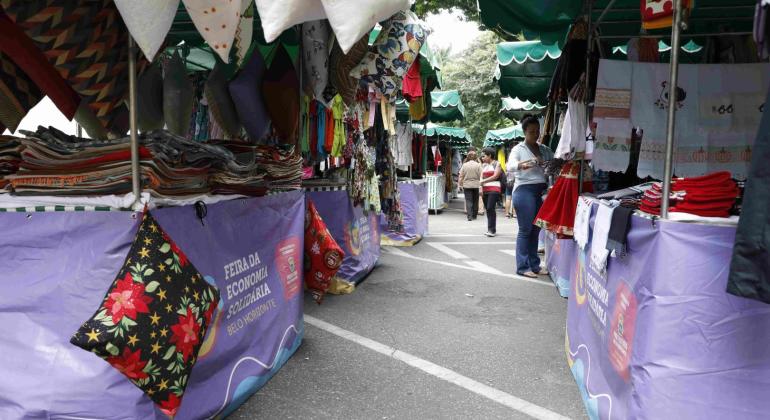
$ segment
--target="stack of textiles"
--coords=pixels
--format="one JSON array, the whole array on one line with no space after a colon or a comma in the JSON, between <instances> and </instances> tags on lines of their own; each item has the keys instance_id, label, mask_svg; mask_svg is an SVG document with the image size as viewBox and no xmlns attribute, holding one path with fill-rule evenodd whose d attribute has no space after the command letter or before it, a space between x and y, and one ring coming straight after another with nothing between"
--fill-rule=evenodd
<instances>
[{"instance_id":1,"label":"stack of textiles","mask_svg":"<svg viewBox=\"0 0 770 420\"><path fill-rule=\"evenodd\" d=\"M7 175L14 174L18 170L21 160L21 143L18 138L10 136L0 136L0 191L4 188L7 182L3 177Z\"/></svg>"},{"instance_id":2,"label":"stack of textiles","mask_svg":"<svg viewBox=\"0 0 770 420\"><path fill-rule=\"evenodd\" d=\"M143 134L139 138L142 187L156 197L177 198L214 193L224 194L263 195L271 188L298 189L301 176L301 160L290 151L283 151L272 147L243 145L240 149L233 144L224 145L201 143L174 135L166 131L158 130ZM28 137L18 139L21 159L17 173L3 176L5 189L19 195L48 195L69 196L123 194L132 191L130 139L126 137L113 140L91 140L69 136L55 129L38 128L37 132L22 132Z\"/></svg>"},{"instance_id":3,"label":"stack of textiles","mask_svg":"<svg viewBox=\"0 0 770 420\"><path fill-rule=\"evenodd\" d=\"M740 194L738 187L729 172L717 172L705 176L689 178L676 178L672 180L671 193L669 199L670 211L692 214L704 217L728 217ZM662 199L662 184L657 183L645 193L640 206L640 210L655 215L660 215L660 210Z\"/></svg>"}]
</instances>

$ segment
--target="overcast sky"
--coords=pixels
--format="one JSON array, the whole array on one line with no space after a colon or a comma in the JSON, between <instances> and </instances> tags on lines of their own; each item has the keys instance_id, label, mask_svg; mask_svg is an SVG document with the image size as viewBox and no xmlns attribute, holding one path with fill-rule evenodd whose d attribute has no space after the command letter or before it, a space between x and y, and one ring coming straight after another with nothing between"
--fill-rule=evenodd
<instances>
[{"instance_id":1,"label":"overcast sky","mask_svg":"<svg viewBox=\"0 0 770 420\"><path fill-rule=\"evenodd\" d=\"M451 53L456 54L468 48L471 43L480 33L477 24L460 20L461 13L455 12L443 11L439 14L429 15L426 20L431 29L430 40L431 46L435 49L451 46ZM70 122L64 117L50 100L46 97L25 117L19 128L32 131L36 130L38 125L52 126L69 134L75 134L76 126L74 121ZM2 134L10 134L7 130Z\"/></svg>"},{"instance_id":2,"label":"overcast sky","mask_svg":"<svg viewBox=\"0 0 770 420\"><path fill-rule=\"evenodd\" d=\"M448 46L452 47L451 52L455 54L459 53L467 49L474 39L478 37L480 32L476 23L461 20L461 13L454 11L442 11L440 14L430 15L425 19L433 31L429 37L430 44L434 48L444 48Z\"/></svg>"}]
</instances>

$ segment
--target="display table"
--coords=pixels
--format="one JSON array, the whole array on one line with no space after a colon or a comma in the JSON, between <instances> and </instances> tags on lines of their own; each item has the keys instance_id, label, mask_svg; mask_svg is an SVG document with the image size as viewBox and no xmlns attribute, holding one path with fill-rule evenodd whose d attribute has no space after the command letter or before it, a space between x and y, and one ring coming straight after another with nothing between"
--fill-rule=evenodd
<instances>
[{"instance_id":1,"label":"display table","mask_svg":"<svg viewBox=\"0 0 770 420\"><path fill-rule=\"evenodd\" d=\"M33 213L0 213L0 270L4 274L0 286L0 394L0 419L33 418L168 419L137 387L104 360L69 343L70 337L97 308L124 261L140 220L134 213L117 211L58 211ZM262 198L235 200L209 205L203 222L199 219L193 206L157 209L152 212L158 222L206 279L218 286L221 296L220 305L200 351L176 419L207 418L230 413L267 382L298 348L304 334L303 319L302 272L305 199L301 190ZM234 277L225 275L227 264L258 255L258 262ZM239 280L258 272L267 272L267 277L245 290L231 286L245 284ZM251 294L254 287L268 293Z\"/></svg>"},{"instance_id":2,"label":"display table","mask_svg":"<svg viewBox=\"0 0 770 420\"><path fill-rule=\"evenodd\" d=\"M345 258L333 282L330 293L349 293L354 290L354 286L363 280L375 267L380 255L380 241L379 216L373 212L364 215L362 207L354 207L349 197L345 187L329 187L315 186L306 188L308 197L314 202L319 213L323 219L332 235L345 252Z\"/></svg>"},{"instance_id":3,"label":"display table","mask_svg":"<svg viewBox=\"0 0 770 420\"><path fill-rule=\"evenodd\" d=\"M730 295L725 292L736 227L653 220L634 215L628 241L629 255L623 259L611 258L604 276L586 265L587 255L570 239L548 240L551 274L571 282L568 306L566 348L568 363L577 382L590 419L623 419L627 418L732 419L766 418L770 408L767 392L770 378L770 305Z\"/></svg>"},{"instance_id":4,"label":"display table","mask_svg":"<svg viewBox=\"0 0 770 420\"><path fill-rule=\"evenodd\" d=\"M440 173L428 173L426 176L428 190L429 206L429 210L436 211L442 210L447 207L446 200L446 181L444 175Z\"/></svg>"},{"instance_id":5,"label":"display table","mask_svg":"<svg viewBox=\"0 0 770 420\"><path fill-rule=\"evenodd\" d=\"M390 246L412 246L419 242L428 232L428 189L426 180L408 180L404 181L399 181L398 185L400 197L401 208L404 220L403 225L403 232L395 232L388 229L387 215L381 215L380 219L381 237L381 245Z\"/></svg>"}]
</instances>

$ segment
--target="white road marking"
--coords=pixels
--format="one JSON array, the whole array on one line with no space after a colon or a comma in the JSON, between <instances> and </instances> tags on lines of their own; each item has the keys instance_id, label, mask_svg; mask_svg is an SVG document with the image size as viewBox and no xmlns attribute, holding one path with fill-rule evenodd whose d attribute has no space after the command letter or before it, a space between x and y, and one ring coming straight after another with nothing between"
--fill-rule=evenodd
<instances>
[{"instance_id":1,"label":"white road marking","mask_svg":"<svg viewBox=\"0 0 770 420\"><path fill-rule=\"evenodd\" d=\"M545 276L543 280L538 280L514 274L502 273L498 271L494 272L490 272L484 271L478 268L431 259L413 256L398 248L392 247L382 247L383 251L388 254L395 256L426 262L457 268L469 270L476 272L498 276L522 281L547 286L552 287L555 285L547 278Z\"/></svg>"},{"instance_id":2,"label":"white road marking","mask_svg":"<svg viewBox=\"0 0 770 420\"><path fill-rule=\"evenodd\" d=\"M516 255L516 251L514 250L498 250L501 252L509 255L515 257Z\"/></svg>"},{"instance_id":3,"label":"white road marking","mask_svg":"<svg viewBox=\"0 0 770 420\"><path fill-rule=\"evenodd\" d=\"M426 244L443 253L454 259L471 259L464 254L450 248L442 243L425 242Z\"/></svg>"},{"instance_id":4,"label":"white road marking","mask_svg":"<svg viewBox=\"0 0 770 420\"><path fill-rule=\"evenodd\" d=\"M309 315L303 315L306 323L327 332L409 365L435 377L451 383L517 411L537 419L550 420L559 420L568 418L542 407L497 389L481 383L456 372L410 354L399 350L328 323Z\"/></svg>"},{"instance_id":5,"label":"white road marking","mask_svg":"<svg viewBox=\"0 0 770 420\"><path fill-rule=\"evenodd\" d=\"M470 266L486 273L501 274L503 273L490 266L478 261L474 260L468 256L445 245L440 243L425 242L430 246L454 259L458 260Z\"/></svg>"},{"instance_id":6,"label":"white road marking","mask_svg":"<svg viewBox=\"0 0 770 420\"><path fill-rule=\"evenodd\" d=\"M475 237L473 238L483 237L487 236L483 234L453 234L437 233L435 234L429 234L425 237L432 238L452 238L450 237L466 238ZM514 237L514 235L502 235L498 234L497 237Z\"/></svg>"}]
</instances>

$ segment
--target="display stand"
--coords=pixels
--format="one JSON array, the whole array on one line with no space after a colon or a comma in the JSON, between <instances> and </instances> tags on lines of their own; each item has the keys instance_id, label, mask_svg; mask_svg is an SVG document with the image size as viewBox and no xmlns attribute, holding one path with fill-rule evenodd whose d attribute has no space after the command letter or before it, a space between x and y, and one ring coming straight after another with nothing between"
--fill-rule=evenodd
<instances>
[{"instance_id":1,"label":"display stand","mask_svg":"<svg viewBox=\"0 0 770 420\"><path fill-rule=\"evenodd\" d=\"M418 243L428 232L428 183L424 180L410 180L406 181L399 181L398 186L400 194L401 206L404 220L402 232L396 232L388 230L388 223L386 215L380 216L381 240L381 245L388 246L412 246Z\"/></svg>"},{"instance_id":2,"label":"display stand","mask_svg":"<svg viewBox=\"0 0 770 420\"><path fill-rule=\"evenodd\" d=\"M669 418L673 412L683 419L724 418L763 418L770 409L770 402L764 394L770 369L770 336L758 332L770 329L770 306L758 301L736 297L725 292L736 228L732 226L689 223L649 219L634 215L628 239L629 254L623 258L610 258L607 271L603 274L590 267L590 241L585 251L580 250L572 239L549 239L549 269L558 281L570 281L568 309L566 348L569 365L578 384L590 418Z\"/></svg>"},{"instance_id":3,"label":"display stand","mask_svg":"<svg viewBox=\"0 0 770 420\"><path fill-rule=\"evenodd\" d=\"M445 198L446 181L444 175L441 173L428 173L426 176L428 190L429 204L429 210L436 212L436 213L446 208L447 206Z\"/></svg>"},{"instance_id":4,"label":"display stand","mask_svg":"<svg viewBox=\"0 0 770 420\"><path fill-rule=\"evenodd\" d=\"M72 334L93 314L123 263L141 218L131 211L59 211L34 213L10 212L0 214L0 246L3 280L0 284L0 313L4 313L0 344L0 418L121 418L168 419L151 400L114 368L96 356L69 343ZM228 415L268 381L298 348L304 335L302 270L305 202L302 192L297 191L260 198L232 200L207 206L207 215L200 220L193 205L152 210L153 216L210 284L215 283L221 292L220 304L188 382L177 419L207 418ZM228 266L244 260L251 262L236 274Z\"/></svg>"},{"instance_id":5,"label":"display stand","mask_svg":"<svg viewBox=\"0 0 770 420\"><path fill-rule=\"evenodd\" d=\"M342 186L329 187L315 186L306 188L307 196L314 202L319 213L334 238L346 253L342 264L333 281L329 292L335 294L350 293L354 291L356 285L362 281L375 267L380 255L380 239L379 216L372 211L365 215L362 207L354 207L348 195L346 187Z\"/></svg>"}]
</instances>

